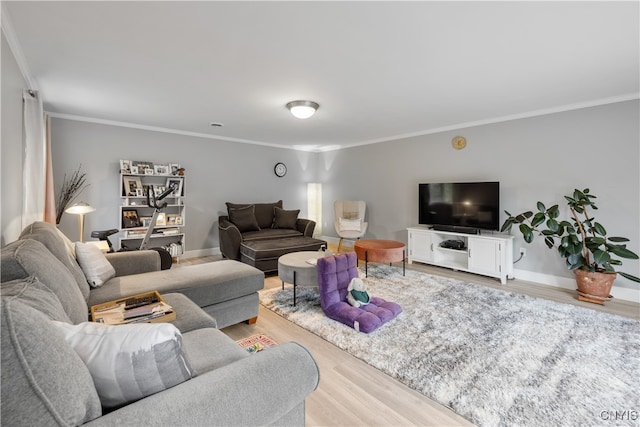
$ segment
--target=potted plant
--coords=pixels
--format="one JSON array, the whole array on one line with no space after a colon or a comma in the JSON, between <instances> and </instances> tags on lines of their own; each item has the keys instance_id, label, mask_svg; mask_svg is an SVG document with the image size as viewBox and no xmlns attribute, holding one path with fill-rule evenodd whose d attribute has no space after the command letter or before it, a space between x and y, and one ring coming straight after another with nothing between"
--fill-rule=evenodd
<instances>
[{"instance_id":1,"label":"potted plant","mask_svg":"<svg viewBox=\"0 0 640 427\"><path fill-rule=\"evenodd\" d=\"M570 220L559 220L560 210L557 204L548 208L541 202L537 202L537 212L528 211L514 216L505 211L508 216L502 227L503 232L510 231L514 224L518 224L525 241L530 244L536 236L544 236L545 243L549 249L556 248L560 256L564 258L569 269L575 273L578 289L578 299L601 304L611 299L610 291L617 274L636 282L640 282L640 278L624 272L615 270L614 266L619 266L623 263L617 258L638 259L638 255L626 247L627 238L607 236L606 229L591 216L590 210L598 210L593 201L596 197L587 189L580 191L575 189L572 196L565 196L570 212Z\"/></svg>"}]
</instances>

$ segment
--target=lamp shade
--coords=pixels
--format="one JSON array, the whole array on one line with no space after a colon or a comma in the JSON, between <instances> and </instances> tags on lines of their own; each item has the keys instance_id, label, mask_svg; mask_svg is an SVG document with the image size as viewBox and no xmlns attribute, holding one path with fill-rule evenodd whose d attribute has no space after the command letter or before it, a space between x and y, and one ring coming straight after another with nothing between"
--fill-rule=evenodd
<instances>
[{"instance_id":1,"label":"lamp shade","mask_svg":"<svg viewBox=\"0 0 640 427\"><path fill-rule=\"evenodd\" d=\"M84 214L95 211L96 209L87 203L85 202L78 202L65 210L65 212L72 214Z\"/></svg>"},{"instance_id":2,"label":"lamp shade","mask_svg":"<svg viewBox=\"0 0 640 427\"><path fill-rule=\"evenodd\" d=\"M297 100L287 103L286 106L290 111L296 118L305 119L311 117L316 111L319 107L319 104L312 101Z\"/></svg>"}]
</instances>

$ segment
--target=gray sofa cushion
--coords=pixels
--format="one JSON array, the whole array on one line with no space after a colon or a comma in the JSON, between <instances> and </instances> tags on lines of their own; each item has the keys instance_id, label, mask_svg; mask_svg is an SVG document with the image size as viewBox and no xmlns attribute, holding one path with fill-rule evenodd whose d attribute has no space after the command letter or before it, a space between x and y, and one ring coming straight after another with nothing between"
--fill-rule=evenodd
<instances>
[{"instance_id":1,"label":"gray sofa cushion","mask_svg":"<svg viewBox=\"0 0 640 427\"><path fill-rule=\"evenodd\" d=\"M179 293L168 293L162 295L166 303L170 305L174 310L176 314L176 318L172 323L183 333L196 329L207 328L217 328L217 320L209 315L201 308L191 300L184 295Z\"/></svg>"},{"instance_id":2,"label":"gray sofa cushion","mask_svg":"<svg viewBox=\"0 0 640 427\"><path fill-rule=\"evenodd\" d=\"M217 369L230 364L240 359L250 356L248 352L238 345L222 332L216 329L206 328L191 331L187 333L183 334L183 347L191 363L192 368L200 375L212 370Z\"/></svg>"},{"instance_id":3,"label":"gray sofa cushion","mask_svg":"<svg viewBox=\"0 0 640 427\"><path fill-rule=\"evenodd\" d=\"M93 289L90 296L89 304L93 305L126 296L156 290L161 294L176 292L184 294L201 307L203 307L244 296L256 292L264 287L264 273L243 263L231 260L219 261L160 271L114 278L101 287Z\"/></svg>"},{"instance_id":4,"label":"gray sofa cushion","mask_svg":"<svg viewBox=\"0 0 640 427\"><path fill-rule=\"evenodd\" d=\"M76 260L70 253L69 247L65 241L66 237L59 231L55 225L44 222L34 222L26 227L21 233L19 239L33 239L38 241L44 245L69 271L73 277L79 288L85 301L89 298L90 289L86 278L82 270Z\"/></svg>"},{"instance_id":5,"label":"gray sofa cushion","mask_svg":"<svg viewBox=\"0 0 640 427\"><path fill-rule=\"evenodd\" d=\"M23 239L11 243L2 248L1 255L1 274L2 282L35 276L51 290L58 298L61 304L72 323L79 323L88 320L88 309L87 304L81 292L69 270L40 242L32 239Z\"/></svg>"},{"instance_id":6,"label":"gray sofa cushion","mask_svg":"<svg viewBox=\"0 0 640 427\"><path fill-rule=\"evenodd\" d=\"M283 203L281 199L276 202L272 203L256 203L252 204L255 207L254 212L258 225L261 229L270 228L272 227L274 216L274 208L276 207L283 208ZM227 202L226 204L229 214L229 209L242 208L251 205L251 204L239 204Z\"/></svg>"},{"instance_id":7,"label":"gray sofa cushion","mask_svg":"<svg viewBox=\"0 0 640 427\"><path fill-rule=\"evenodd\" d=\"M32 276L25 279L19 279L7 282L3 282L0 286L0 294L4 297L14 297L13 300L18 300L27 305L38 310L46 315L52 320L70 323L71 322L60 302L54 293L45 285L35 277Z\"/></svg>"},{"instance_id":8,"label":"gray sofa cushion","mask_svg":"<svg viewBox=\"0 0 640 427\"><path fill-rule=\"evenodd\" d=\"M90 374L84 364L47 317L37 310L24 304L16 297L3 297L1 299L1 379L2 425L17 427L22 426L63 425L80 425L101 415L101 405Z\"/></svg>"}]
</instances>

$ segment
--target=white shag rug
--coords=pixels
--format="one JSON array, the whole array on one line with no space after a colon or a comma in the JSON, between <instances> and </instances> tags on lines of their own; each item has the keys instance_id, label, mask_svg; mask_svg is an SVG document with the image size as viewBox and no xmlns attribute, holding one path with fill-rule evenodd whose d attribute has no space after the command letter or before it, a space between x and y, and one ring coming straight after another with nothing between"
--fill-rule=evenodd
<instances>
[{"instance_id":1,"label":"white shag rug","mask_svg":"<svg viewBox=\"0 0 640 427\"><path fill-rule=\"evenodd\" d=\"M369 264L369 278L360 273L371 294L400 303L404 313L371 334L360 333L325 316L321 310L317 289L298 287L296 308L292 306L293 291L291 286L260 291L260 304L337 346L480 426L565 426L638 425L640 418L640 321L573 306L409 270L404 278L400 268L379 264Z\"/></svg>"}]
</instances>

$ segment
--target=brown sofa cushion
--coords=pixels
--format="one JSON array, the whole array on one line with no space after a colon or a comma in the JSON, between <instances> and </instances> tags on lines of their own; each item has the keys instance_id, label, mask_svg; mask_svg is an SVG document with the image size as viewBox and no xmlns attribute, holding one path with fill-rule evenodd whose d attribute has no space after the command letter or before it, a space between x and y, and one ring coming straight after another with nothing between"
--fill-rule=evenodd
<instances>
[{"instance_id":1,"label":"brown sofa cushion","mask_svg":"<svg viewBox=\"0 0 640 427\"><path fill-rule=\"evenodd\" d=\"M280 229L296 229L296 225L298 217L300 210L285 210L278 207L274 207L275 216L273 224L273 228Z\"/></svg>"},{"instance_id":2,"label":"brown sofa cushion","mask_svg":"<svg viewBox=\"0 0 640 427\"><path fill-rule=\"evenodd\" d=\"M252 205L255 207L254 213L258 226L262 229L267 228L271 228L273 223L275 214L273 209L276 207L283 208L283 200L278 200L277 202L271 203L256 203ZM252 204L239 204L227 202L226 204L229 215L230 213L230 209L235 209L249 206Z\"/></svg>"},{"instance_id":3,"label":"brown sofa cushion","mask_svg":"<svg viewBox=\"0 0 640 427\"><path fill-rule=\"evenodd\" d=\"M249 205L242 207L236 208L232 208L228 209L229 215L229 220L238 228L240 232L255 231L261 230L256 220L254 213L255 208L254 205Z\"/></svg>"}]
</instances>

